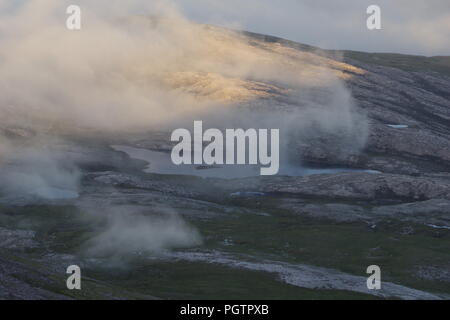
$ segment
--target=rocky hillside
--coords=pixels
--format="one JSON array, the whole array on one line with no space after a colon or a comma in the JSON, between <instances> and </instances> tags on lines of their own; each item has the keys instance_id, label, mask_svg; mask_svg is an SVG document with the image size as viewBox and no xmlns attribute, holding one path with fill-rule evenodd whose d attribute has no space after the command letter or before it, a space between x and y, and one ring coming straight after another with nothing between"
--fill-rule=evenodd
<instances>
[{"instance_id":1,"label":"rocky hillside","mask_svg":"<svg viewBox=\"0 0 450 320\"><path fill-rule=\"evenodd\" d=\"M450 150L450 57L434 57L412 56L397 54L369 53L350 51L329 51L273 37L250 33L246 33L249 37L306 52L311 52L332 59L336 57L355 69L346 68L341 71L350 75L345 80L357 102L357 106L367 114L370 120L370 130L369 139L364 151L357 156L344 159L334 159L335 151L332 142L325 141L323 146L319 144L310 145L304 155L307 161L334 164L339 163L365 167L391 173L403 173L410 174L449 170Z\"/></svg>"},{"instance_id":2,"label":"rocky hillside","mask_svg":"<svg viewBox=\"0 0 450 320\"><path fill-rule=\"evenodd\" d=\"M194 101L212 112L207 114L212 123L227 119L239 124L278 124L288 128L290 165L316 173L230 179L161 173L150 169L152 162L117 150L111 145L123 145L165 153L171 148L168 130L103 131L68 119L34 119L31 111L25 124L10 105L0 109L11 121L0 121L0 299L95 299L212 298L361 299L384 298L421 299L449 299L450 293L450 57L423 57L343 51L328 51L269 36L225 31L218 28L203 27L209 48L196 63L182 65L181 69L142 71L137 78L140 86L149 77L163 90L174 92L188 103ZM83 271L83 291L67 291L65 269L72 264L80 265ZM366 288L366 267L375 264L380 265L384 283L382 291L371 291Z\"/></svg>"}]
</instances>

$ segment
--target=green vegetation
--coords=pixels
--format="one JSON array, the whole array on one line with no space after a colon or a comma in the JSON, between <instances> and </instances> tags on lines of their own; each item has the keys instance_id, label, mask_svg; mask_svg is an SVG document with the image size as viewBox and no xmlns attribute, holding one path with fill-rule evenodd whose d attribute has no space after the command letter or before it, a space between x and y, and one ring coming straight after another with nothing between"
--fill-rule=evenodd
<instances>
[{"instance_id":1,"label":"green vegetation","mask_svg":"<svg viewBox=\"0 0 450 320\"><path fill-rule=\"evenodd\" d=\"M450 77L450 56L437 56L431 57L412 55L389 53L373 53L345 50L346 51L334 50L326 50L316 47L272 36L271 36L248 32L243 32L248 36L268 42L272 42L279 43L286 46L300 50L306 51L310 51L327 56L350 58L365 63L396 68L406 71L426 71L437 72Z\"/></svg>"},{"instance_id":2,"label":"green vegetation","mask_svg":"<svg viewBox=\"0 0 450 320\"><path fill-rule=\"evenodd\" d=\"M354 51L344 51L344 57L354 59L365 63L396 68L406 71L414 72L425 71L437 72L450 77L450 56L438 56L432 57L409 55L389 53L369 53Z\"/></svg>"},{"instance_id":3,"label":"green vegetation","mask_svg":"<svg viewBox=\"0 0 450 320\"><path fill-rule=\"evenodd\" d=\"M22 281L47 290L77 298L98 299L117 297L139 298L200 299L365 299L374 297L352 292L332 290L315 290L296 287L280 281L277 274L242 269L203 262L173 261L136 257L128 259L122 266L115 266L113 261L103 261L83 269L84 289L80 292L65 290L65 274L49 270L39 258L49 252L74 255L80 259L83 243L102 230L102 222L71 206L32 206L19 208L0 208L0 222L4 227L37 230L37 238L44 246L21 253L11 253L7 250L0 250L0 257L19 262L32 271L28 274L17 274ZM450 262L450 230L436 230L420 225L407 225L394 220L384 222L373 229L362 223L340 223L324 220L301 217L282 210L268 209L269 217L248 213L237 209L210 219L188 218L199 230L205 241L200 251L216 250L238 257L243 255L257 261L268 260L333 268L351 274L365 276L365 267L372 264L381 265L383 280L435 293L449 293L449 283L432 280L420 279L416 274L416 268L422 266L437 266L445 269ZM50 273L48 277L54 281L43 281L35 272ZM408 235L401 231L408 226L415 231Z\"/></svg>"}]
</instances>

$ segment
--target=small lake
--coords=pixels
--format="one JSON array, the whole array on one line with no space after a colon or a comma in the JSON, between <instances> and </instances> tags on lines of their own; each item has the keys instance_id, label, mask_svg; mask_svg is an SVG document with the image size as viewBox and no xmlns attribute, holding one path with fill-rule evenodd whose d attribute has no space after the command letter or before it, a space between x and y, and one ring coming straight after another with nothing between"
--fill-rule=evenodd
<instances>
[{"instance_id":1,"label":"small lake","mask_svg":"<svg viewBox=\"0 0 450 320\"><path fill-rule=\"evenodd\" d=\"M114 150L126 153L130 158L146 161L148 164L144 171L148 173L175 175L189 175L202 177L221 178L226 178L230 179L256 176L260 176L260 165L227 165L213 166L191 165L176 165L172 163L170 153L120 145L111 146ZM280 169L277 175L296 176L304 176L316 174L328 174L344 172L356 172L379 173L378 171L346 168L307 168L298 166L286 165L280 164Z\"/></svg>"}]
</instances>

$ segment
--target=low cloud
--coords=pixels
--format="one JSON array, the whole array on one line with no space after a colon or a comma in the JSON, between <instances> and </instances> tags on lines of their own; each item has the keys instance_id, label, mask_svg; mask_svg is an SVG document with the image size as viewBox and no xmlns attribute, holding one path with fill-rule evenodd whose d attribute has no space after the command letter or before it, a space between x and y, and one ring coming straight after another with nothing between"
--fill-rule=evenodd
<instances>
[{"instance_id":1,"label":"low cloud","mask_svg":"<svg viewBox=\"0 0 450 320\"><path fill-rule=\"evenodd\" d=\"M116 206L112 207L102 208L101 212L94 212L93 208L90 213L105 220L101 231L87 242L82 253L89 257L106 258L113 259L130 257L134 255L146 254L158 254L170 249L183 248L197 246L202 243L200 235L197 230L184 221L183 218L171 209L165 208L153 208L150 213L124 206Z\"/></svg>"},{"instance_id":2,"label":"low cloud","mask_svg":"<svg viewBox=\"0 0 450 320\"><path fill-rule=\"evenodd\" d=\"M8 0L0 0L0 130L0 181L5 182L1 193L19 195L32 193L42 198L54 198L63 190L77 190L80 175L63 156L58 156L51 147L55 138L60 141L77 133L95 132L119 134L132 131L165 130L175 127L190 127L193 120L203 119L206 126L220 128L281 128L281 150L285 160L294 155L294 162L300 162L296 149L300 144L325 135L334 137L342 153L355 153L364 146L367 135L367 120L358 111L345 82L352 74L365 72L335 59L328 59L311 52L303 52L277 44L249 38L243 34L217 27L200 25L189 21L169 1L95 1L79 0L83 19L81 31L69 31L65 25L65 9L73 1L57 0L28 0L11 7ZM167 249L194 246L200 243L199 233L175 214L162 210L158 216L113 207L106 208L105 225L88 243L87 256L106 257L138 252L160 252Z\"/></svg>"},{"instance_id":3,"label":"low cloud","mask_svg":"<svg viewBox=\"0 0 450 320\"><path fill-rule=\"evenodd\" d=\"M295 141L324 133L340 136L343 145L354 145L356 149L363 147L367 133L365 119L357 113L350 93L343 83L349 74L363 71L335 60L325 58L310 52L303 52L276 44L249 38L241 34L220 28L201 25L188 21L170 1L131 1L126 4L122 1L79 1L83 16L82 31L69 31L65 25L65 10L71 1L51 0L30 0L15 8L2 11L0 21L0 111L3 115L0 126L17 127L43 131L55 135L74 131L99 130L115 132L164 129L186 125L196 119L208 120L217 127L259 127L280 128ZM145 12L146 17L133 14ZM285 153L290 148L286 143Z\"/></svg>"},{"instance_id":4,"label":"low cloud","mask_svg":"<svg viewBox=\"0 0 450 320\"><path fill-rule=\"evenodd\" d=\"M5 197L10 201L20 200L27 203L42 199L47 200L51 200L70 199L78 197L78 190L80 178L80 171L69 161L61 161L57 154L53 153L51 148L47 139L43 141L36 137L26 144L14 143L5 139L0 137L0 178L2 182L0 186L0 197ZM51 142L57 142L53 138Z\"/></svg>"}]
</instances>

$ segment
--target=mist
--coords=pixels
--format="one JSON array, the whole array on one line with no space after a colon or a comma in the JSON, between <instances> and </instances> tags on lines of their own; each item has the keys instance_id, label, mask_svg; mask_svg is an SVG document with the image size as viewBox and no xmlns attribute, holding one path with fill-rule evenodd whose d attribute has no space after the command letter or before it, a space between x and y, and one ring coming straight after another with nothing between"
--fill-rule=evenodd
<instances>
[{"instance_id":1,"label":"mist","mask_svg":"<svg viewBox=\"0 0 450 320\"><path fill-rule=\"evenodd\" d=\"M61 154L55 153L51 146L59 142L55 138L43 137L34 137L25 143L19 140L10 141L0 136L0 176L2 183L0 187L0 197L6 197L6 201L12 201L19 199L21 202L30 203L40 199L49 200L72 199L78 197L78 191L81 175L80 170L68 159L61 160Z\"/></svg>"},{"instance_id":2,"label":"mist","mask_svg":"<svg viewBox=\"0 0 450 320\"><path fill-rule=\"evenodd\" d=\"M204 26L189 22L167 1L157 1L147 6L145 1L112 1L80 2L83 15L83 29L75 32L65 28L65 9L70 2L51 0L32 0L18 6L13 14L2 12L0 26L0 71L2 75L0 82L0 103L3 123L25 126L41 126L48 131L67 130L73 127L89 127L108 130L146 129L160 127L177 120L209 115L243 102L264 100L282 93L294 93L316 86L328 86L344 75L333 67L338 62L275 45L259 43L253 46L244 36L224 29ZM148 17L131 16L139 7Z\"/></svg>"},{"instance_id":3,"label":"mist","mask_svg":"<svg viewBox=\"0 0 450 320\"><path fill-rule=\"evenodd\" d=\"M66 9L70 2L57 0L29 0L12 7L4 0L0 0L0 114L0 130L23 130L60 139L64 135L90 131L115 133L150 131L168 131L181 127L191 127L194 120L203 120L206 126L218 128L280 128L281 140L281 165L301 164L301 146L331 136L338 156L358 153L365 145L368 130L365 116L359 112L344 82L353 73L363 73L364 71L341 62L339 57L327 58L313 52L303 52L277 44L249 38L241 33L214 26L197 24L186 20L171 1L126 1L79 1L82 12L82 30L70 31L65 27ZM1 173L11 191L28 193L30 189L42 190L37 193L51 198L52 186L65 190L73 190L77 182L70 171L61 170L67 163L59 163L44 151L46 142L41 139L32 141L34 152L20 152L18 147L3 150L0 157L12 157L21 163L21 172ZM45 161L52 170L38 170Z\"/></svg>"},{"instance_id":4,"label":"mist","mask_svg":"<svg viewBox=\"0 0 450 320\"><path fill-rule=\"evenodd\" d=\"M188 21L171 1L94 1L76 1L82 10L82 30L72 32L66 28L66 8L72 1L50 0L28 0L11 7L9 0L0 0L0 165L0 197L55 200L82 197L80 190L83 172L59 146L80 134L108 136L153 131L169 132L175 128L192 127L193 120L203 120L205 127L224 128L263 128L280 129L281 165L301 164L301 146L325 137L333 137L335 148L342 154L356 153L365 146L367 134L367 122L356 106L345 82L352 74L365 72L340 61L339 57L328 58L312 52L304 52L277 44L250 38L243 33L209 25L202 25ZM89 257L113 258L142 253L157 254L170 249L196 246L202 243L199 233L169 208L152 208L152 214L123 207L91 208L91 213L105 221L94 237L85 243L83 253Z\"/></svg>"},{"instance_id":5,"label":"mist","mask_svg":"<svg viewBox=\"0 0 450 320\"><path fill-rule=\"evenodd\" d=\"M87 210L91 216L99 218L103 221L97 235L88 240L84 245L81 253L86 256L92 258L105 258L113 260L130 258L134 255L150 254L155 255L160 254L167 250L191 247L200 245L202 242L201 237L197 230L184 221L182 217L172 209L167 207L158 207L148 210L135 208L127 206L110 206L98 211L98 208Z\"/></svg>"},{"instance_id":6,"label":"mist","mask_svg":"<svg viewBox=\"0 0 450 320\"><path fill-rule=\"evenodd\" d=\"M4 194L26 195L30 194L46 199L76 196L81 173L68 159L55 153L55 148L47 148L55 142L87 132L119 135L123 133L155 131L169 132L175 128L191 127L194 120L203 120L206 127L225 128L267 128L280 129L281 165L301 164L302 145L332 137L335 150L342 156L357 153L365 146L367 135L367 120L357 107L344 81L354 74L364 74L363 70L341 62L339 57L328 57L249 37L243 33L209 25L202 25L186 20L172 1L100 1L78 1L82 11L82 29L74 32L66 28L66 9L71 1L51 0L29 0L12 5L8 0L0 0L0 133L2 137L0 160L0 178L6 182L0 191ZM5 132L20 132L12 137Z\"/></svg>"}]
</instances>

